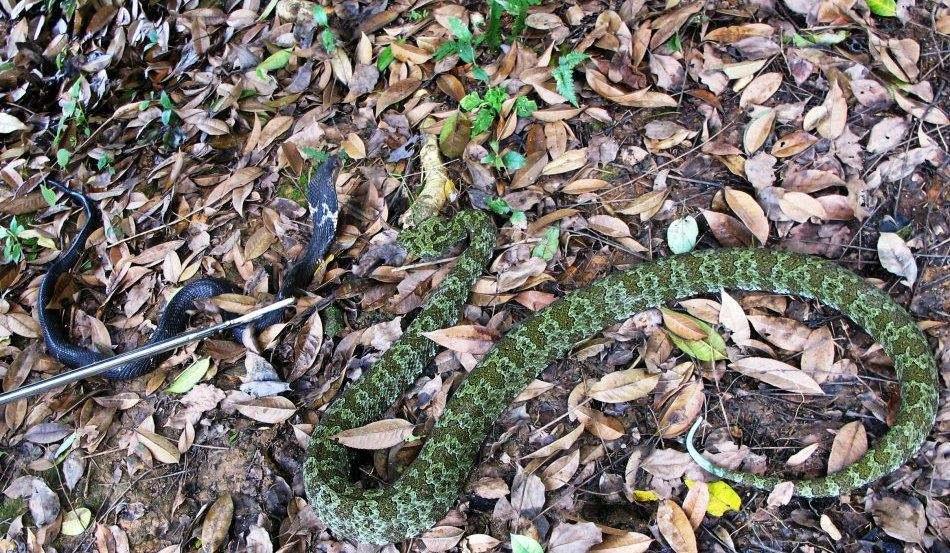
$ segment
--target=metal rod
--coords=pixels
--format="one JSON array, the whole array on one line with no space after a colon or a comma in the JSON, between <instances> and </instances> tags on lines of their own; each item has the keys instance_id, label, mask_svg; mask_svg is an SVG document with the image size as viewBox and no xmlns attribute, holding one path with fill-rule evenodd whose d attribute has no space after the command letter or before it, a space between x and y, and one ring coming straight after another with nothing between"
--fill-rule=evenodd
<instances>
[{"instance_id":1,"label":"metal rod","mask_svg":"<svg viewBox=\"0 0 950 553\"><path fill-rule=\"evenodd\" d=\"M178 335L156 343L140 347L86 366L80 367L40 381L26 385L0 395L0 405L35 395L92 376L102 373L110 369L138 359L151 357L166 351L194 342L221 331L250 322L270 312L284 308L292 304L295 298L287 298L282 300L218 324Z\"/></svg>"}]
</instances>

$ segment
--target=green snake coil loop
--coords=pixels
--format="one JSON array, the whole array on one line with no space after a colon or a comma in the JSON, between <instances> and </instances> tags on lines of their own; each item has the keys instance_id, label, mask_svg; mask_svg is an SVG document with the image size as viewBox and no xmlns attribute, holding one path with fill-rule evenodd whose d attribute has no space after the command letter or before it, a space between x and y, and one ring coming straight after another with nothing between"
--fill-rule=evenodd
<instances>
[{"instance_id":1,"label":"green snake coil loop","mask_svg":"<svg viewBox=\"0 0 950 553\"><path fill-rule=\"evenodd\" d=\"M895 424L862 458L840 471L821 478L794 482L796 495L811 497L834 496L873 481L897 468L918 450L934 422L937 403L936 365L930 348L909 314L889 297L849 271L821 258L763 249L722 249L672 256L608 276L553 303L506 334L459 386L414 462L396 482L383 488L363 489L352 482L350 453L331 438L338 432L377 420L413 382L436 353L436 345L422 333L456 324L471 289L491 256L497 232L486 214L466 210L450 220L432 219L399 237L412 253L434 255L467 237L468 245L453 268L403 334L369 371L330 406L312 435L304 467L304 484L315 511L337 536L382 545L415 536L434 525L456 502L476 460L480 446L497 417L539 372L566 353L577 343L638 312L691 296L727 289L774 292L817 299L843 313L869 333L892 359L902 387L902 398ZM718 476L761 489L772 489L781 479L730 471L711 464L691 445L695 425L688 438L689 453L704 469Z\"/></svg>"}]
</instances>

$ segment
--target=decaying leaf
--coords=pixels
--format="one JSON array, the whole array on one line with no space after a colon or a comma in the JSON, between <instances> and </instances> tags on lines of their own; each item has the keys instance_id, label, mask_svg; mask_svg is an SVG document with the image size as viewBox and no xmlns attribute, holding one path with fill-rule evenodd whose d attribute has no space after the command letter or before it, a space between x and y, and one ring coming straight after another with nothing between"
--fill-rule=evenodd
<instances>
[{"instance_id":1,"label":"decaying leaf","mask_svg":"<svg viewBox=\"0 0 950 553\"><path fill-rule=\"evenodd\" d=\"M361 427L345 430L333 436L336 441L348 447L372 450L389 448L404 441L412 435L415 425L403 419L385 419L376 421Z\"/></svg>"}]
</instances>

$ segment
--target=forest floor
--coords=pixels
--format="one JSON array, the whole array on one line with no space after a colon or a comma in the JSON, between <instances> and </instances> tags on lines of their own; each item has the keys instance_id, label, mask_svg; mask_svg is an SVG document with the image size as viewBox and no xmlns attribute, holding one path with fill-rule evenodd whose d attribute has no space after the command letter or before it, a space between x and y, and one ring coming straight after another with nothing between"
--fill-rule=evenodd
<instances>
[{"instance_id":1,"label":"forest floor","mask_svg":"<svg viewBox=\"0 0 950 553\"><path fill-rule=\"evenodd\" d=\"M206 274L243 286L243 294L217 298L192 319L198 326L270 301L288 264L311 237L305 187L315 165L331 151L346 158L335 184L341 203L336 239L295 312L249 348L221 337L180 349L149 374L123 383L93 379L2 407L0 435L0 552L373 551L335 538L308 503L301 479L307 437L338 390L360 377L393 341L451 264L410 261L403 267L374 263L374 254L392 243L423 183L420 156L440 156L452 185L428 178L447 197L429 207L446 214L468 207L490 211L501 231L492 260L457 325L432 334L443 349L387 415L392 430L361 429L354 442L370 443L356 478L370 485L392 480L411 461L460 380L494 341L535 310L612 272L680 251L754 245L819 255L853 270L909 309L930 341L940 369L941 400L936 423L922 448L892 475L834 498L798 499L785 484L769 492L715 481L688 457L682 438L703 415L700 448L720 465L793 480L823 476L853 462L886 433L901 400L891 361L859 327L821 303L779 294L724 291L639 314L576 346L571 356L546 368L502 416L481 448L478 465L454 509L427 534L384 549L405 551L842 551L849 552L950 551L950 405L950 174L947 109L950 3L913 0L586 1L516 0L477 2L346 0L325 6L305 0L144 2L0 1L0 372L4 392L65 370L42 344L36 302L41 276L83 223L81 211L46 184L56 178L94 199L106 224L88 239L81 261L55 291L73 342L88 347L124 351L146 341L164 304L181 285Z\"/></svg>"}]
</instances>

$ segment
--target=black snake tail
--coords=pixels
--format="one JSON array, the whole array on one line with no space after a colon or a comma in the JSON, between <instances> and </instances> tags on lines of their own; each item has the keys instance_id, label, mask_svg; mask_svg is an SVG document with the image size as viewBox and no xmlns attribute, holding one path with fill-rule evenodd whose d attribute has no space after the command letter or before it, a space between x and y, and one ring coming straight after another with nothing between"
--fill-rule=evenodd
<instances>
[{"instance_id":1,"label":"black snake tail","mask_svg":"<svg viewBox=\"0 0 950 553\"><path fill-rule=\"evenodd\" d=\"M86 221L69 246L49 267L40 284L37 303L40 327L48 352L60 362L69 367L83 366L108 358L112 354L80 347L70 342L59 311L49 307L58 278L76 264L87 239L102 223L100 214L90 198L51 179L51 186L60 191L73 203L82 207L86 216ZM318 167L308 185L308 198L313 219L313 232L305 253L286 270L277 296L278 300L290 297L299 289L306 288L317 266L321 261L335 234L338 205L333 179L339 161L334 155ZM151 344L170 338L184 331L188 324L188 311L194 308L195 301L239 290L234 284L218 278L204 277L188 283L175 294L164 308L154 332L146 344ZM158 357L135 360L105 372L103 376L109 379L131 379L146 373L153 368ZM270 313L253 323L253 330L258 331L281 321L284 315L284 309ZM239 342L246 326L232 328L232 337Z\"/></svg>"}]
</instances>

